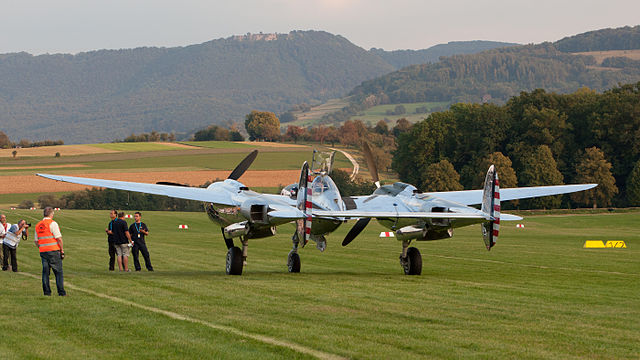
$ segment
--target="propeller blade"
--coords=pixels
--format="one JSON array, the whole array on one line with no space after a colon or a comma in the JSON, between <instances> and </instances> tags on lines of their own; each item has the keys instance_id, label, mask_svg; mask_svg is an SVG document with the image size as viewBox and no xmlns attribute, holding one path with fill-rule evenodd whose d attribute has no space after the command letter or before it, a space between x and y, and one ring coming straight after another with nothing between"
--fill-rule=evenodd
<instances>
[{"instance_id":1,"label":"propeller blade","mask_svg":"<svg viewBox=\"0 0 640 360\"><path fill-rule=\"evenodd\" d=\"M253 162L257 156L258 152L258 150L254 150L241 161L228 177L228 179L238 180L246 171L250 166Z\"/></svg>"},{"instance_id":2,"label":"propeller blade","mask_svg":"<svg viewBox=\"0 0 640 360\"><path fill-rule=\"evenodd\" d=\"M167 181L159 181L155 184L162 185L178 186L185 187L190 187L189 185L178 183Z\"/></svg>"},{"instance_id":3,"label":"propeller blade","mask_svg":"<svg viewBox=\"0 0 640 360\"><path fill-rule=\"evenodd\" d=\"M377 167L376 166L371 150L367 142L365 140L363 143L363 150L366 161L373 180L377 188L379 188L380 184Z\"/></svg>"},{"instance_id":4,"label":"propeller blade","mask_svg":"<svg viewBox=\"0 0 640 360\"><path fill-rule=\"evenodd\" d=\"M370 222L371 218L360 218L346 236L342 243L342 246L346 246L351 242L362 232L369 222Z\"/></svg>"}]
</instances>

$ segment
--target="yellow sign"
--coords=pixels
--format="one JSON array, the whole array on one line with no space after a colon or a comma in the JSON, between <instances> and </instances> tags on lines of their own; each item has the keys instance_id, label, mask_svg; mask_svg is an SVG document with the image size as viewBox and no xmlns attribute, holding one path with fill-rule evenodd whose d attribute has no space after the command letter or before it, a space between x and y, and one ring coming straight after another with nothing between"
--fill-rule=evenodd
<instances>
[{"instance_id":1,"label":"yellow sign","mask_svg":"<svg viewBox=\"0 0 640 360\"><path fill-rule=\"evenodd\" d=\"M605 246L603 242L604 241L596 240L587 240L584 245L583 247L586 248L604 248Z\"/></svg>"},{"instance_id":2,"label":"yellow sign","mask_svg":"<svg viewBox=\"0 0 640 360\"><path fill-rule=\"evenodd\" d=\"M627 247L624 241L606 241L606 242L598 240L587 240L584 245L583 248L627 248Z\"/></svg>"},{"instance_id":3,"label":"yellow sign","mask_svg":"<svg viewBox=\"0 0 640 360\"><path fill-rule=\"evenodd\" d=\"M606 248L627 248L625 242L623 241L607 241L605 245Z\"/></svg>"}]
</instances>

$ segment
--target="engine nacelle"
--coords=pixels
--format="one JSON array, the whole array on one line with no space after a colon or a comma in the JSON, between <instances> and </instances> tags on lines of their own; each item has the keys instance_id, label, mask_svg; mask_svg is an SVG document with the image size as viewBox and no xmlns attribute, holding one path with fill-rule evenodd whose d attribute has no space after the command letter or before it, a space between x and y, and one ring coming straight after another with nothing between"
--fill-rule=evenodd
<instances>
[{"instance_id":1,"label":"engine nacelle","mask_svg":"<svg viewBox=\"0 0 640 360\"><path fill-rule=\"evenodd\" d=\"M277 231L275 226L268 226L266 227L251 227L247 235L247 238L254 239L259 238L263 238L272 236L276 235Z\"/></svg>"},{"instance_id":2,"label":"engine nacelle","mask_svg":"<svg viewBox=\"0 0 640 360\"><path fill-rule=\"evenodd\" d=\"M276 227L270 226L257 226L253 225L246 221L245 222L235 223L223 228L223 234L226 239L231 239L239 237L245 237L249 239L261 238L268 237L272 236L276 234Z\"/></svg>"},{"instance_id":3,"label":"engine nacelle","mask_svg":"<svg viewBox=\"0 0 640 360\"><path fill-rule=\"evenodd\" d=\"M268 218L267 214L268 210L268 206L263 203L257 199L248 199L241 205L240 210L241 214L246 218L249 219L249 222L259 224L268 224Z\"/></svg>"},{"instance_id":4,"label":"engine nacelle","mask_svg":"<svg viewBox=\"0 0 640 360\"><path fill-rule=\"evenodd\" d=\"M249 233L250 229L248 222L242 222L240 223L235 223L223 228L223 233L225 238L230 239L238 237L245 236Z\"/></svg>"},{"instance_id":5,"label":"engine nacelle","mask_svg":"<svg viewBox=\"0 0 640 360\"><path fill-rule=\"evenodd\" d=\"M453 228L424 228L413 226L407 226L399 229L395 232L397 240L404 241L410 240L427 241L443 239L450 238L453 236Z\"/></svg>"}]
</instances>

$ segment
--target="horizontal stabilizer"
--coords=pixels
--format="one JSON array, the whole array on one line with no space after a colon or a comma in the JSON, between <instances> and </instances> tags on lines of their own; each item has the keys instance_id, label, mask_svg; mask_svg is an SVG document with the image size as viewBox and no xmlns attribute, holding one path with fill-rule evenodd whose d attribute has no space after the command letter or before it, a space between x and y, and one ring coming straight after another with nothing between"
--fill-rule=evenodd
<instances>
[{"instance_id":1,"label":"horizontal stabilizer","mask_svg":"<svg viewBox=\"0 0 640 360\"><path fill-rule=\"evenodd\" d=\"M471 212L467 213L455 212L400 212L378 211L360 211L356 210L336 211L331 211L319 210L313 209L313 215L318 217L345 218L430 218L453 219L459 218L470 219L481 219L490 220L490 215L479 212Z\"/></svg>"},{"instance_id":2,"label":"horizontal stabilizer","mask_svg":"<svg viewBox=\"0 0 640 360\"><path fill-rule=\"evenodd\" d=\"M521 217L516 215L501 213L500 216L500 220L503 221L518 221L524 219Z\"/></svg>"}]
</instances>

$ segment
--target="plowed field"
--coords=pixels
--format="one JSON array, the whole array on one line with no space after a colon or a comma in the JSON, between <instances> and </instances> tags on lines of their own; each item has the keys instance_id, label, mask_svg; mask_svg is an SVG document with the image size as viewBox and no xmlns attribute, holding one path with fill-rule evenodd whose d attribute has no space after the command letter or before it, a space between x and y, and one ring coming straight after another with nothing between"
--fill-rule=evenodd
<instances>
[{"instance_id":1,"label":"plowed field","mask_svg":"<svg viewBox=\"0 0 640 360\"><path fill-rule=\"evenodd\" d=\"M168 181L189 184L193 186L197 186L216 179L225 179L231 171L220 171L204 170L202 171L191 171L173 172L169 171L141 172L136 173L124 172L89 174L75 174L73 176L105 179L149 183L154 183L158 181ZM44 192L58 192L80 190L91 187L55 181L33 175L9 175L0 177L0 194ZM247 171L240 180L244 184L250 187L276 187L280 185L287 185L298 181L300 170L273 170L271 171Z\"/></svg>"}]
</instances>

